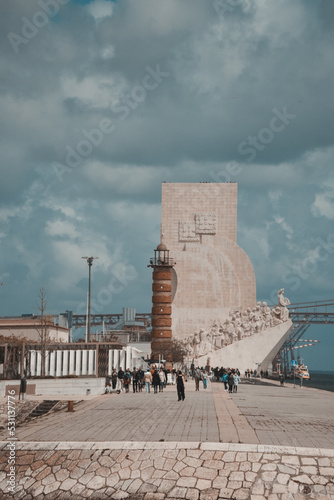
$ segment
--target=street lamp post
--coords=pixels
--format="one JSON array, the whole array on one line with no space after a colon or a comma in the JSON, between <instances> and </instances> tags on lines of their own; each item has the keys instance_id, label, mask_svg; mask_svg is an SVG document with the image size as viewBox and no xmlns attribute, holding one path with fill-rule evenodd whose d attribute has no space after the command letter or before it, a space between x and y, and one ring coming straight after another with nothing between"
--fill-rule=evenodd
<instances>
[{"instance_id":1,"label":"street lamp post","mask_svg":"<svg viewBox=\"0 0 334 500\"><path fill-rule=\"evenodd\" d=\"M89 276L88 297L88 302L87 323L87 342L90 342L91 338L90 332L91 320L91 272L91 268L93 264L93 260L99 258L97 257L81 257L87 261L89 268Z\"/></svg>"}]
</instances>

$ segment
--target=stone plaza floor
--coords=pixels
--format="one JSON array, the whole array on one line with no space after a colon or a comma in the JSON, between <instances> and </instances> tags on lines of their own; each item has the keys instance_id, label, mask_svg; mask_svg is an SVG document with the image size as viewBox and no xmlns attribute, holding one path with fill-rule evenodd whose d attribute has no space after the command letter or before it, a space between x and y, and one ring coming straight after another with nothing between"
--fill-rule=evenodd
<instances>
[{"instance_id":1,"label":"stone plaza floor","mask_svg":"<svg viewBox=\"0 0 334 500\"><path fill-rule=\"evenodd\" d=\"M334 394L329 392L251 380L240 384L237 394L227 394L222 383L210 383L207 390L196 392L194 380L187 380L185 401L177 401L176 387L170 386L161 393L126 393L84 397L75 401L74 412L62 410L25 422L17 427L15 444L8 442L7 428L0 432L0 498L16 500L79 500L85 498L95 498L101 500L219 500L223 499L246 500L334 500ZM8 461L11 453L15 458L15 489L10 492L8 484ZM37 402L45 398L30 396ZM51 394L48 399L59 399Z\"/></svg>"},{"instance_id":2,"label":"stone plaza floor","mask_svg":"<svg viewBox=\"0 0 334 500\"><path fill-rule=\"evenodd\" d=\"M127 393L102 395L75 403L73 414L64 410L25 423L18 428L16 435L20 441L133 441L150 442L154 441L211 442L261 444L334 449L334 393L307 388L266 384L261 385L244 383L239 384L238 394L227 394L222 383L210 383L207 390L203 390L202 383L199 392L195 392L195 383L190 378L186 384L186 401L177 401L176 386L168 386L163 393ZM0 434L0 439L7 438L4 430Z\"/></svg>"}]
</instances>

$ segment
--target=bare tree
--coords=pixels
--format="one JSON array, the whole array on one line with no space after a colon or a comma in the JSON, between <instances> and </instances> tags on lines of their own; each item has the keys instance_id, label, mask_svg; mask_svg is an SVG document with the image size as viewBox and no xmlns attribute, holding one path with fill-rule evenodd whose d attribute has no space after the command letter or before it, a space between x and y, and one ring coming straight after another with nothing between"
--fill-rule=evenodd
<instances>
[{"instance_id":1,"label":"bare tree","mask_svg":"<svg viewBox=\"0 0 334 500\"><path fill-rule=\"evenodd\" d=\"M39 340L40 347L41 351L41 376L45 378L46 372L46 362L48 346L49 346L51 342L49 332L51 327L53 323L52 316L46 313L47 300L46 297L46 292L44 288L41 288L39 294L39 300L37 308L39 312L38 319L38 325L37 329Z\"/></svg>"},{"instance_id":2,"label":"bare tree","mask_svg":"<svg viewBox=\"0 0 334 500\"><path fill-rule=\"evenodd\" d=\"M162 351L162 354L165 359L172 362L173 363L179 363L183 364L184 363L184 359L186 355L186 352L183 346L177 339L173 338L168 344L168 348L166 345Z\"/></svg>"},{"instance_id":3,"label":"bare tree","mask_svg":"<svg viewBox=\"0 0 334 500\"><path fill-rule=\"evenodd\" d=\"M12 334L9 336L0 335L0 364L4 363L3 374L3 378L17 378L24 373L24 365L28 371L29 370L28 361L28 351L26 348L32 341L21 335L19 336Z\"/></svg>"}]
</instances>

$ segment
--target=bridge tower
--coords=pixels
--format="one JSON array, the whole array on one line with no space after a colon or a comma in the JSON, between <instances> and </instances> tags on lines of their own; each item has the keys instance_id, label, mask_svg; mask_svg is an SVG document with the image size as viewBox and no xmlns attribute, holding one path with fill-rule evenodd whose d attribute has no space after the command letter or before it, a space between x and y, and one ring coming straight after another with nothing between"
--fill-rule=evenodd
<instances>
[{"instance_id":1,"label":"bridge tower","mask_svg":"<svg viewBox=\"0 0 334 500\"><path fill-rule=\"evenodd\" d=\"M169 255L169 251L164 243L160 243L154 252L154 258L150 259L150 264L147 266L153 268L152 301L152 322L151 343L152 359L158 360L159 356L164 359L169 363L173 361L172 358L172 269L175 263Z\"/></svg>"}]
</instances>

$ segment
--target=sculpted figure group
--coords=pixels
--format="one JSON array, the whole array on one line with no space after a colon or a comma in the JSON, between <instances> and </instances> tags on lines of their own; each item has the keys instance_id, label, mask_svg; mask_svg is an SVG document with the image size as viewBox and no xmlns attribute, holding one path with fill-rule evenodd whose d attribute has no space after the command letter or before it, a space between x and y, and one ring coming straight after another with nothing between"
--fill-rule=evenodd
<instances>
[{"instance_id":1,"label":"sculpted figure group","mask_svg":"<svg viewBox=\"0 0 334 500\"><path fill-rule=\"evenodd\" d=\"M283 296L284 288L278 291L278 305L271 310L266 302L257 302L256 307L252 308L249 307L246 311L231 311L228 318L222 323L215 321L211 328L206 331L201 329L180 342L191 358L197 358L215 350L219 349L257 333L263 330L277 325L289 319L289 312L286 306L290 304L290 300Z\"/></svg>"}]
</instances>

